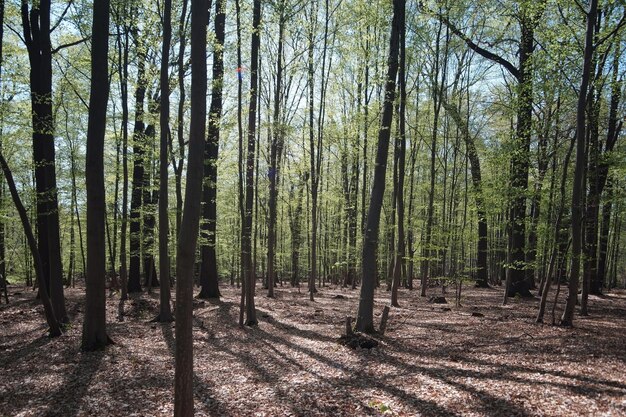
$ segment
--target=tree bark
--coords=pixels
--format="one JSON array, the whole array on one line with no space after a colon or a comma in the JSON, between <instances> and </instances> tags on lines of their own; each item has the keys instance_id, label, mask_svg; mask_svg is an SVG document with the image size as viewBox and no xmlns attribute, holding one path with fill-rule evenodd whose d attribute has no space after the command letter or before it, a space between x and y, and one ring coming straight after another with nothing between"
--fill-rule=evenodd
<instances>
[{"instance_id":1,"label":"tree bark","mask_svg":"<svg viewBox=\"0 0 626 417\"><path fill-rule=\"evenodd\" d=\"M135 115L133 137L133 168L130 211L130 243L129 247L130 253L128 288L128 293L137 293L142 291L140 272L141 268L141 213L143 202L143 193L145 173L144 163L145 155L145 146L144 133L145 129L144 118L144 105L146 88L145 69L145 53L136 29L131 29L135 38L138 62L137 77L137 86L135 92Z\"/></svg>"},{"instance_id":2,"label":"tree bark","mask_svg":"<svg viewBox=\"0 0 626 417\"><path fill-rule=\"evenodd\" d=\"M213 65L213 75L211 99L209 114L207 138L205 145L205 164L204 169L205 181L203 189L203 218L204 222L201 229L204 235L205 243L201 248L202 262L200 272L200 283L202 287L199 298L220 298L216 248L217 186L217 166L220 132L220 124L222 112L222 93L224 73L223 60L223 50L225 34L225 2L221 0L215 0L215 39Z\"/></svg>"},{"instance_id":3,"label":"tree bark","mask_svg":"<svg viewBox=\"0 0 626 417\"><path fill-rule=\"evenodd\" d=\"M206 112L207 73L206 66L206 36L207 4L206 0L191 0L191 57L192 63L190 131L187 178L183 213L177 246L176 317L175 376L175 390L174 413L175 417L190 417L194 415L193 394L193 336L192 332L193 310L193 281L194 263L201 211L201 201L197 196L202 192L203 164Z\"/></svg>"},{"instance_id":4,"label":"tree bark","mask_svg":"<svg viewBox=\"0 0 626 417\"><path fill-rule=\"evenodd\" d=\"M46 279L46 286L39 289L48 289L58 320L62 323L67 323L69 319L66 312L63 290L63 276L60 246L58 201L55 164L54 119L52 104L52 57L50 35L50 0L34 2L29 13L27 0L22 0L21 13L24 39L27 47L30 64L30 78L33 134L33 158L35 166L35 177L37 196L37 222L39 250Z\"/></svg>"},{"instance_id":5,"label":"tree bark","mask_svg":"<svg viewBox=\"0 0 626 417\"><path fill-rule=\"evenodd\" d=\"M384 103L379 132L374 176L365 232L362 256L362 281L356 326L356 330L367 333L374 333L373 319L374 293L376 283L377 260L376 253L378 242L380 215L385 186L385 177L393 111L393 105L395 98L396 77L398 69L400 34L404 25L404 14L405 2L401 0L394 0L393 5L394 12L392 23L388 61L388 69L386 78Z\"/></svg>"},{"instance_id":6,"label":"tree bark","mask_svg":"<svg viewBox=\"0 0 626 417\"><path fill-rule=\"evenodd\" d=\"M570 273L566 306L560 321L561 326L572 326L577 296L580 273L580 268L582 248L582 217L583 179L585 172L585 157L586 107L589 84L591 76L591 66L594 49L593 42L598 4L598 0L591 0L589 11L586 16L587 24L584 55L583 70L577 105L576 128L576 160L572 196L572 218L571 222L572 242L572 262Z\"/></svg>"},{"instance_id":7,"label":"tree bark","mask_svg":"<svg viewBox=\"0 0 626 417\"><path fill-rule=\"evenodd\" d=\"M94 0L91 60L91 83L87 137L86 174L87 206L87 256L86 297L81 349L85 351L101 349L111 342L106 332L106 292L105 216L106 210L104 175L104 140L106 128L106 115L109 91L108 72L109 4L109 0Z\"/></svg>"},{"instance_id":8,"label":"tree bark","mask_svg":"<svg viewBox=\"0 0 626 417\"><path fill-rule=\"evenodd\" d=\"M171 295L170 280L169 243L168 192L168 144L170 107L169 68L169 56L171 41L171 0L164 0L163 19L163 37L160 74L161 99L160 106L160 139L159 178L159 264L160 286L160 305L158 321L163 322L173 322L173 317L170 304Z\"/></svg>"},{"instance_id":9,"label":"tree bark","mask_svg":"<svg viewBox=\"0 0 626 417\"><path fill-rule=\"evenodd\" d=\"M251 41L250 86L250 97L248 117L247 158L246 172L245 221L242 227L242 253L244 257L245 299L246 325L251 326L257 325L256 311L254 301L256 281L255 271L252 259L252 245L251 241L254 193L254 173L256 145L256 121L258 86L258 66L260 43L260 35L259 31L261 16L261 0L254 0L253 11L253 25Z\"/></svg>"}]
</instances>

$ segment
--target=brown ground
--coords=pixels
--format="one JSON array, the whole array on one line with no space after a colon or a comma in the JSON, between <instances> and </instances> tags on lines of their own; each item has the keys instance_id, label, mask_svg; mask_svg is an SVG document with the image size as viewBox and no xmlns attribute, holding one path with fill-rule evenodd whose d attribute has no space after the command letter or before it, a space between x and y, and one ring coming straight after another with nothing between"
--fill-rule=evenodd
<instances>
[{"instance_id":1,"label":"brown ground","mask_svg":"<svg viewBox=\"0 0 626 417\"><path fill-rule=\"evenodd\" d=\"M279 287L276 300L266 299L264 290L257 290L260 325L254 329L237 327L239 297L236 288L224 287L222 302L195 302L195 403L197 416L368 416L373 415L422 416L626 416L626 294L590 299L591 317L577 317L574 330L533 323L538 300L511 300L510 306L500 306L501 289L465 290L461 308L430 304L415 293L401 290L400 307L391 309L388 330L377 349L355 351L336 343L348 315L355 316L358 291L324 288L312 303L305 292ZM149 323L156 310L158 294L144 295L138 303L128 304L126 321L116 322L116 298L108 301L109 334L117 344L100 353L80 353L83 289L67 290L68 308L74 324L62 338L47 339L41 307L29 290L12 287L10 306L0 305L0 416L171 416L173 412L173 357L175 326ZM379 291L376 310L379 314L389 294ZM484 317L471 316L472 311L482 313Z\"/></svg>"}]
</instances>

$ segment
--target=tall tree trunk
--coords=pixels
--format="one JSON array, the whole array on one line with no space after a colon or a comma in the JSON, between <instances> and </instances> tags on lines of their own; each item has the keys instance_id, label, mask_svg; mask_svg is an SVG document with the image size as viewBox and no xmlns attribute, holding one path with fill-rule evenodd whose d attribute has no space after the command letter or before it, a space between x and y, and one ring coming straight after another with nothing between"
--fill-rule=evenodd
<instances>
[{"instance_id":1,"label":"tall tree trunk","mask_svg":"<svg viewBox=\"0 0 626 417\"><path fill-rule=\"evenodd\" d=\"M216 248L217 187L217 164L222 110L223 62L223 50L225 34L225 2L221 0L215 0L215 39L213 65L213 75L211 99L209 114L207 138L205 145L205 165L204 169L205 181L203 189L203 216L204 222L201 229L207 242L201 248L202 261L200 273L200 283L202 287L199 298L220 298Z\"/></svg>"},{"instance_id":2,"label":"tall tree trunk","mask_svg":"<svg viewBox=\"0 0 626 417\"><path fill-rule=\"evenodd\" d=\"M168 247L169 231L168 206L168 144L170 107L169 68L169 56L171 41L171 0L164 0L163 19L163 38L161 58L160 79L161 94L160 111L160 147L159 170L159 260L160 290L160 307L157 319L161 322L171 322L173 318L170 303L171 296L170 281L170 263Z\"/></svg>"},{"instance_id":3,"label":"tall tree trunk","mask_svg":"<svg viewBox=\"0 0 626 417\"><path fill-rule=\"evenodd\" d=\"M135 93L135 116L133 136L133 168L130 213L130 257L128 283L128 293L136 293L142 291L140 274L141 266L141 214L143 202L143 195L145 172L144 162L145 157L144 122L144 105L146 89L145 68L145 51L136 29L131 29L135 38L138 62L137 77L137 85Z\"/></svg>"},{"instance_id":4,"label":"tall tree trunk","mask_svg":"<svg viewBox=\"0 0 626 417\"><path fill-rule=\"evenodd\" d=\"M255 271L252 259L252 245L251 241L254 193L254 172L256 136L256 121L258 86L258 66L260 43L260 35L259 31L261 16L261 0L254 0L253 13L253 24L251 42L250 85L250 97L248 117L247 158L246 173L245 218L242 227L242 254L244 258L245 298L246 325L253 326L257 324L256 311L254 301L256 281Z\"/></svg>"},{"instance_id":5,"label":"tall tree trunk","mask_svg":"<svg viewBox=\"0 0 626 417\"><path fill-rule=\"evenodd\" d=\"M30 64L30 78L33 134L33 158L35 166L35 174L37 197L37 224L39 243L39 249L47 285L39 290L48 289L57 318L62 323L67 323L69 319L66 312L63 289L63 277L59 230L59 217L55 162L54 123L52 105L52 57L50 35L50 0L42 0L34 2L29 13L27 0L22 0L21 11L24 38L28 52Z\"/></svg>"},{"instance_id":6,"label":"tall tree trunk","mask_svg":"<svg viewBox=\"0 0 626 417\"><path fill-rule=\"evenodd\" d=\"M396 146L398 157L398 167L396 199L397 212L398 232L397 242L394 262L393 277L391 292L391 302L392 306L399 306L397 298L402 272L404 268L405 246L404 219L404 191L405 169L406 147L406 100L407 96L406 89L406 35L405 22L401 20L399 54L399 71L398 75L399 87L399 133L396 139Z\"/></svg>"},{"instance_id":7,"label":"tall tree trunk","mask_svg":"<svg viewBox=\"0 0 626 417\"><path fill-rule=\"evenodd\" d=\"M193 336L192 332L193 310L193 281L194 263L201 211L201 201L197 196L202 192L204 143L205 135L207 79L206 60L206 40L207 4L206 0L191 0L191 58L192 62L190 132L187 177L183 213L177 246L176 305L175 387L174 417L192 417L194 413L193 394Z\"/></svg>"},{"instance_id":8,"label":"tall tree trunk","mask_svg":"<svg viewBox=\"0 0 626 417\"><path fill-rule=\"evenodd\" d=\"M0 292L4 292L5 302L9 304L6 272L5 255L5 226L4 221L0 220ZM3 60L3 50L4 10L4 0L0 0L0 77ZM4 187L3 184L0 188L0 210L4 209ZM2 152L2 126L0 126L0 152Z\"/></svg>"},{"instance_id":9,"label":"tall tree trunk","mask_svg":"<svg viewBox=\"0 0 626 417\"><path fill-rule=\"evenodd\" d=\"M362 257L362 281L356 325L356 329L361 332L370 333L374 332L373 318L374 296L376 281L376 265L377 261L376 252L378 241L380 215L385 186L385 177L393 111L393 105L395 98L396 77L399 64L400 34L404 25L404 12L405 4L404 0L394 0L393 5L394 12L391 31L387 75L385 81L385 94L380 127L378 135L378 140L375 169L364 239Z\"/></svg>"},{"instance_id":10,"label":"tall tree trunk","mask_svg":"<svg viewBox=\"0 0 626 417\"><path fill-rule=\"evenodd\" d=\"M585 271L589 284L589 293L597 295L601 293L605 283L606 263L606 255L611 207L611 197L612 189L610 184L602 211L602 225L599 224L598 216L600 209L600 198L608 182L610 164L608 156L613 151L621 130L623 121L618 120L618 110L620 103L622 82L619 78L619 62L622 50L618 49L615 54L611 82L611 98L609 108L609 116L607 134L604 148L598 156L597 169L597 183L595 189L596 195L592 195L592 188L590 184L587 201L588 209L586 216L587 230L585 242L588 249L585 254ZM598 229L600 229L600 235L598 238Z\"/></svg>"},{"instance_id":11,"label":"tall tree trunk","mask_svg":"<svg viewBox=\"0 0 626 417\"><path fill-rule=\"evenodd\" d=\"M315 280L318 274L317 267L317 245L318 197L318 191L322 149L321 148L321 139L320 135L316 145L314 137L314 89L315 85L314 78L314 32L317 13L317 1L311 1L311 11L310 26L308 34L308 79L307 81L309 93L308 100L309 147L311 188L311 232L310 255L310 273L308 285L310 300L313 301L315 291ZM324 50L322 69L322 74L324 73L325 57L325 48ZM326 37L323 44L326 45Z\"/></svg>"},{"instance_id":12,"label":"tall tree trunk","mask_svg":"<svg viewBox=\"0 0 626 417\"><path fill-rule=\"evenodd\" d=\"M129 118L128 99L128 88L129 34L128 27L124 24L124 36L122 42L121 29L119 22L117 28L119 34L117 39L118 45L118 72L120 80L120 87L122 111L122 167L123 175L122 198L121 233L120 234L120 274L121 288L120 306L123 306L123 302L127 299L128 285L127 244L128 214L128 122Z\"/></svg>"},{"instance_id":13,"label":"tall tree trunk","mask_svg":"<svg viewBox=\"0 0 626 417\"><path fill-rule=\"evenodd\" d=\"M106 332L106 299L105 286L106 282L105 223L106 207L104 177L104 140L106 128L106 115L109 92L108 71L109 7L109 0L95 0L93 12L91 60L91 83L87 137L86 174L87 208L87 252L86 296L81 349L85 351L92 351L102 348L111 342Z\"/></svg>"},{"instance_id":14,"label":"tall tree trunk","mask_svg":"<svg viewBox=\"0 0 626 417\"><path fill-rule=\"evenodd\" d=\"M531 297L530 284L527 279L525 258L526 236L525 230L526 208L526 191L528 186L529 156L532 127L533 78L532 61L532 55L534 48L534 28L537 17L532 17L528 4L524 3L520 13L520 27L521 33L519 53L519 73L517 91L517 120L515 146L511 159L510 184L511 192L509 226L508 266L505 292L503 302L509 297L518 294L523 297Z\"/></svg>"},{"instance_id":15,"label":"tall tree trunk","mask_svg":"<svg viewBox=\"0 0 626 417\"><path fill-rule=\"evenodd\" d=\"M186 24L188 0L182 0L182 10L179 22L179 46L177 66L178 72L179 97L178 108L178 123L177 128L178 150L178 163L174 165L175 177L176 203L176 236L180 235L180 230L182 218L183 204L182 181L185 153L184 126L185 102L186 95L185 86L185 68L186 32Z\"/></svg>"},{"instance_id":16,"label":"tall tree trunk","mask_svg":"<svg viewBox=\"0 0 626 417\"><path fill-rule=\"evenodd\" d=\"M422 249L421 278L420 296L425 297L430 275L432 275L432 263L435 252L431 247L432 241L432 230L434 219L434 203L436 172L436 158L439 116L441 108L443 95L444 86L446 82L444 69L440 86L438 85L440 73L439 69L440 63L440 43L442 24L440 23L437 32L434 69L432 74L431 81L433 83L432 92L433 105L434 107L433 126L431 139L430 166L430 185L428 197L428 203L425 236Z\"/></svg>"},{"instance_id":17,"label":"tall tree trunk","mask_svg":"<svg viewBox=\"0 0 626 417\"><path fill-rule=\"evenodd\" d=\"M279 28L277 52L277 64L275 80L273 124L273 135L271 140L270 153L269 182L269 198L268 207L269 211L268 226L268 262L267 267L268 293L268 297L274 297L275 267L277 209L279 176L280 172L281 159L284 143L284 127L282 123L280 110L281 106L283 75L283 58L284 34L286 22L285 11L285 2L281 1L278 6L280 10L279 23Z\"/></svg>"},{"instance_id":18,"label":"tall tree trunk","mask_svg":"<svg viewBox=\"0 0 626 417\"><path fill-rule=\"evenodd\" d=\"M154 251L156 218L156 214L159 194L155 187L156 180L155 163L154 155L155 151L156 131L153 121L147 127L144 133L144 144L146 147L143 160L144 172L142 199L143 227L141 233L142 258L144 277L144 285L150 293L153 287L159 286L155 262ZM151 97L149 109L152 114L158 111L158 106Z\"/></svg>"},{"instance_id":19,"label":"tall tree trunk","mask_svg":"<svg viewBox=\"0 0 626 417\"><path fill-rule=\"evenodd\" d=\"M577 105L576 128L576 160L572 196L572 217L571 221L572 227L572 258L566 306L560 321L561 326L572 326L580 275L580 268L582 248L582 217L583 181L585 173L585 144L586 120L585 115L588 91L591 74L592 59L594 50L593 42L598 4L598 0L591 0L589 11L586 16L587 24L584 55L583 70Z\"/></svg>"}]
</instances>

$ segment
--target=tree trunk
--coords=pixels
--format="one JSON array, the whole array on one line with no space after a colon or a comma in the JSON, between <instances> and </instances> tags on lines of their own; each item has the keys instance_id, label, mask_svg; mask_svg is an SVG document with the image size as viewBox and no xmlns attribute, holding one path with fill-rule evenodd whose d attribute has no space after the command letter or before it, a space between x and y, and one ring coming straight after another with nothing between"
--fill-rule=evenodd
<instances>
[{"instance_id":1,"label":"tree trunk","mask_svg":"<svg viewBox=\"0 0 626 417\"><path fill-rule=\"evenodd\" d=\"M406 38L405 33L406 31L404 21L402 21L399 35L400 39L399 54L399 72L398 76L399 84L399 135L396 139L396 145L398 156L398 181L396 195L398 233L393 274L393 278L391 292L391 305L397 307L399 306L397 298L402 272L404 266L405 248L404 219L404 190L405 168L406 146L406 70L406 55L405 50Z\"/></svg>"},{"instance_id":2,"label":"tree trunk","mask_svg":"<svg viewBox=\"0 0 626 417\"><path fill-rule=\"evenodd\" d=\"M396 77L399 63L400 35L404 26L404 11L405 5L403 0L394 0L393 4L394 12L391 31L388 61L388 69L385 86L385 95L379 132L374 176L365 232L362 256L362 283L356 325L356 329L361 332L370 333L374 332L373 318L374 296L376 281L376 252L378 241L380 215L385 186L385 177L393 111L393 105L395 98Z\"/></svg>"},{"instance_id":3,"label":"tree trunk","mask_svg":"<svg viewBox=\"0 0 626 417\"><path fill-rule=\"evenodd\" d=\"M576 303L580 273L580 268L582 248L582 217L583 179L585 172L585 142L586 120L585 115L589 83L591 76L591 66L594 49L593 42L598 4L598 0L591 0L587 17L587 24L583 68L582 76L577 105L576 128L576 160L572 196L572 217L571 221L572 227L572 263L570 274L566 306L560 321L561 326L572 326L574 311Z\"/></svg>"},{"instance_id":4,"label":"tree trunk","mask_svg":"<svg viewBox=\"0 0 626 417\"><path fill-rule=\"evenodd\" d=\"M260 36L259 29L261 17L261 7L260 0L254 0L253 13L253 29L251 40L250 87L250 97L248 117L247 158L246 172L245 221L242 227L242 255L244 256L245 298L246 325L253 326L257 324L256 311L254 301L256 281L256 276L254 266L252 262L252 244L251 240L254 193L254 165L255 161L257 96L258 92L258 66L260 43Z\"/></svg>"},{"instance_id":5,"label":"tree trunk","mask_svg":"<svg viewBox=\"0 0 626 417\"><path fill-rule=\"evenodd\" d=\"M206 58L206 38L207 6L206 0L191 0L191 58L192 62L190 130L187 177L183 213L177 246L176 317L175 378L175 392L174 413L175 417L192 417L194 413L193 396L193 336L192 332L193 312L193 281L194 263L201 211L201 201L197 196L202 192L204 143L205 134L207 81Z\"/></svg>"},{"instance_id":6,"label":"tree trunk","mask_svg":"<svg viewBox=\"0 0 626 417\"><path fill-rule=\"evenodd\" d=\"M122 111L122 165L123 175L122 198L121 233L120 234L120 270L121 292L120 303L127 299L128 285L127 244L128 214L128 122L129 118L128 101L128 66L129 44L129 34L127 28L124 26L124 37L122 43L121 32L121 28L118 22L117 29L119 34L117 39L118 45L118 72L120 79L120 87Z\"/></svg>"},{"instance_id":7,"label":"tree trunk","mask_svg":"<svg viewBox=\"0 0 626 417\"><path fill-rule=\"evenodd\" d=\"M198 298L220 298L216 248L217 188L217 166L220 132L220 124L222 112L222 92L224 68L223 63L223 49L225 33L225 5L223 0L215 0L215 37L211 102L209 112L207 139L205 145L205 163L204 170L205 180L203 190L203 218L204 222L201 229L205 239L205 243L201 248L202 262L200 272L200 283L202 287Z\"/></svg>"},{"instance_id":8,"label":"tree trunk","mask_svg":"<svg viewBox=\"0 0 626 417\"><path fill-rule=\"evenodd\" d=\"M145 54L138 38L137 29L133 29L133 34L135 38L138 62L137 77L137 85L135 93L135 116L133 136L133 168L130 211L130 257L128 283L128 293L137 293L142 291L140 274L141 264L141 214L143 199L143 193L145 173L144 168L145 150L144 129L145 131L144 118L144 104L146 88L145 69Z\"/></svg>"},{"instance_id":9,"label":"tree trunk","mask_svg":"<svg viewBox=\"0 0 626 417\"><path fill-rule=\"evenodd\" d=\"M280 10L277 55L277 64L275 80L273 124L273 133L270 148L269 185L269 196L268 207L269 211L268 226L268 250L267 255L268 261L267 265L268 297L274 297L275 272L275 258L277 234L276 230L277 216L278 186L280 178L281 159L284 143L284 127L282 123L280 110L281 106L283 75L283 58L284 34L286 22L285 11L285 4L282 0L278 6Z\"/></svg>"},{"instance_id":10,"label":"tree trunk","mask_svg":"<svg viewBox=\"0 0 626 417\"><path fill-rule=\"evenodd\" d=\"M171 0L164 0L163 19L163 37L160 74L161 100L160 105L160 142L159 177L159 258L160 292L160 307L157 319L161 322L173 322L173 317L170 304L171 295L170 280L170 267L168 246L169 232L168 205L168 144L170 107L169 70L169 55L171 40Z\"/></svg>"},{"instance_id":11,"label":"tree trunk","mask_svg":"<svg viewBox=\"0 0 626 417\"><path fill-rule=\"evenodd\" d=\"M37 224L39 244L39 250L46 279L46 286L39 288L48 290L59 322L66 324L69 320L66 313L63 290L63 277L59 228L59 216L55 165L54 118L52 106L52 68L50 30L50 0L42 0L34 3L29 13L27 0L22 2L21 11L24 38L28 52L30 64L30 77L33 136L33 158L35 166L35 174L37 197Z\"/></svg>"},{"instance_id":12,"label":"tree trunk","mask_svg":"<svg viewBox=\"0 0 626 417\"><path fill-rule=\"evenodd\" d=\"M109 92L108 71L109 7L109 0L94 0L91 60L91 83L87 137L86 174L87 206L87 265L85 310L81 348L85 351L92 351L103 348L111 342L106 332L106 295L105 290L106 280L105 221L106 209L104 175L104 142L106 127L106 117Z\"/></svg>"},{"instance_id":13,"label":"tree trunk","mask_svg":"<svg viewBox=\"0 0 626 417\"><path fill-rule=\"evenodd\" d=\"M9 304L6 272L5 255L5 226L4 221L0 220L0 292L4 292L5 302ZM0 0L0 77L1 75L2 62L3 54L3 47L4 13L4 0ZM4 187L3 184L0 188L0 210L4 210ZM2 133L0 129L0 152L2 152Z\"/></svg>"}]
</instances>

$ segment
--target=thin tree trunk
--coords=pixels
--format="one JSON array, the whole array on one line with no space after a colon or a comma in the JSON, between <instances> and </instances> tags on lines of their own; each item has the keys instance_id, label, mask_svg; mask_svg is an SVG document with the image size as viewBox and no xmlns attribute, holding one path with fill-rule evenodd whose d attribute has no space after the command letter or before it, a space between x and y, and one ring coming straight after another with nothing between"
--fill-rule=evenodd
<instances>
[{"instance_id":1,"label":"thin tree trunk","mask_svg":"<svg viewBox=\"0 0 626 417\"><path fill-rule=\"evenodd\" d=\"M376 281L376 252L378 241L380 215L385 186L385 176L392 119L393 115L393 105L395 98L396 77L398 69L400 34L404 26L404 9L405 5L403 0L393 0L394 12L391 31L388 61L388 70L385 85L385 94L382 117L379 132L373 185L371 194L365 233L362 256L362 283L356 325L356 329L361 332L370 333L374 332L373 318L374 296Z\"/></svg>"},{"instance_id":2,"label":"thin tree trunk","mask_svg":"<svg viewBox=\"0 0 626 417\"><path fill-rule=\"evenodd\" d=\"M572 196L572 263L570 274L566 306L560 321L561 326L572 326L577 296L580 272L580 267L582 248L582 217L583 179L585 172L585 144L586 120L585 116L587 96L591 73L591 67L594 48L593 42L598 4L598 0L591 0L587 17L587 27L586 31L583 70L577 106L576 127L576 160Z\"/></svg>"},{"instance_id":3,"label":"thin tree trunk","mask_svg":"<svg viewBox=\"0 0 626 417\"><path fill-rule=\"evenodd\" d=\"M36 276L41 289L45 288L43 265L40 257L35 239L26 209L22 203L16 188L12 174L0 149L0 166L2 170L15 206L20 218L28 244L30 250L33 258ZM60 324L56 317L54 309L47 291L40 291L40 296L44 309L46 319L49 329L49 337L55 337L62 335Z\"/></svg>"},{"instance_id":4,"label":"thin tree trunk","mask_svg":"<svg viewBox=\"0 0 626 417\"><path fill-rule=\"evenodd\" d=\"M161 322L171 322L173 318L170 303L171 296L170 279L170 268L168 244L169 234L168 203L168 145L170 105L169 72L169 56L171 40L171 0L164 0L163 19L163 37L160 74L161 99L160 106L160 147L159 170L159 205L158 209L159 225L159 264L160 286L160 307L157 319Z\"/></svg>"},{"instance_id":5,"label":"thin tree trunk","mask_svg":"<svg viewBox=\"0 0 626 417\"><path fill-rule=\"evenodd\" d=\"M406 144L406 100L407 96L406 89L406 54L405 50L406 40L406 32L404 20L402 21L399 35L400 39L399 54L399 71L398 75L399 85L399 135L396 139L396 145L398 156L398 167L396 201L397 211L398 233L391 292L391 305L397 307L399 306L397 298L403 267L404 269L405 245L404 222L404 190L405 168Z\"/></svg>"},{"instance_id":6,"label":"thin tree trunk","mask_svg":"<svg viewBox=\"0 0 626 417\"><path fill-rule=\"evenodd\" d=\"M217 265L216 242L217 200L217 164L222 110L223 62L223 49L225 33L225 4L223 0L215 0L215 40L213 64L213 77L207 136L205 147L205 164L204 168L205 180L203 191L203 216L204 222L201 228L205 235L206 242L201 248L202 263L200 273L200 281L202 288L198 298L219 298L221 294L219 290L219 279Z\"/></svg>"},{"instance_id":7,"label":"thin tree trunk","mask_svg":"<svg viewBox=\"0 0 626 417\"><path fill-rule=\"evenodd\" d=\"M260 36L259 29L261 17L261 0L254 0L253 13L253 23L251 43L250 86L250 97L248 117L247 159L246 174L245 219L242 229L242 241L244 261L245 281L245 297L246 325L253 326L257 324L256 312L254 300L256 281L254 266L252 262L252 244L251 240L254 193L254 165L255 161L257 96L258 92L258 66L260 43Z\"/></svg>"}]
</instances>

